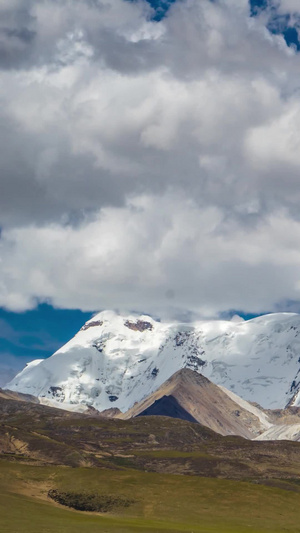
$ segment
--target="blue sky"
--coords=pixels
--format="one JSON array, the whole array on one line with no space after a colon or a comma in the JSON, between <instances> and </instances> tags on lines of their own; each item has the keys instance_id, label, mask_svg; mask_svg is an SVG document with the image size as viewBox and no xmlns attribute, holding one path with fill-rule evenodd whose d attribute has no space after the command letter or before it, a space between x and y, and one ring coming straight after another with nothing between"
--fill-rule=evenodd
<instances>
[{"instance_id":1,"label":"blue sky","mask_svg":"<svg viewBox=\"0 0 300 533\"><path fill-rule=\"evenodd\" d=\"M5 72L6 116L0 115L0 128L4 138L0 151L0 173L6 192L0 198L3 281L0 275L0 341L0 387L31 359L48 357L75 334L86 320L105 307L139 309L154 314L167 313L174 302L186 317L190 309L212 316L230 317L236 312L247 319L269 310L299 310L296 293L299 287L297 262L299 209L298 186L299 167L297 141L299 88L297 55L271 38L282 35L289 46L300 51L298 36L299 15L284 11L284 1L251 0L251 21L265 18L270 40L258 24L252 36L244 15L226 11L226 2L201 26L201 2L190 2L188 15L182 0L148 0L153 9L152 19L141 23L144 14L142 2L111 2L113 17L93 19L83 3L74 3L74 21L61 10L61 27L51 27L51 0L42 3L43 7L36 12L38 2L28 1L28 13L20 0L16 0L12 8L0 5L0 67ZM170 17L165 36L159 27ZM76 30L78 19L86 25L81 33ZM173 14L176 1L183 10ZM202 100L208 101L194 118ZM216 244L212 247L208 232L212 233ZM241 149L238 141L244 134L245 143ZM49 23L49 32L41 31ZM203 297L203 307L196 307Z\"/></svg>"},{"instance_id":2,"label":"blue sky","mask_svg":"<svg viewBox=\"0 0 300 533\"><path fill-rule=\"evenodd\" d=\"M272 22L268 27L270 31L276 34L282 34L289 46L294 45L300 51L300 44L297 31L294 27L290 27L291 15L287 14L282 14L278 15L275 8L273 10L274 16ZM176 0L148 0L149 4L153 7L155 11L154 20L159 21L163 19L171 6ZM268 9L268 0L250 0L250 4L252 15L255 16L261 11Z\"/></svg>"},{"instance_id":3,"label":"blue sky","mask_svg":"<svg viewBox=\"0 0 300 533\"><path fill-rule=\"evenodd\" d=\"M298 34L296 28L291 25L292 17L289 13L284 13L278 14L275 8L271 11L273 11L273 18L271 22L268 26L268 29L272 32L276 34L282 34L286 41L289 46L295 46L300 51L300 43L298 38ZM252 15L255 16L261 11L263 11L268 8L268 0L250 0Z\"/></svg>"},{"instance_id":4,"label":"blue sky","mask_svg":"<svg viewBox=\"0 0 300 533\"><path fill-rule=\"evenodd\" d=\"M0 354L1 359L0 374L0 386L4 384L16 371L22 369L26 363L34 359L40 359L45 358L51 355L71 338L72 338L84 323L91 318L92 313L78 310L70 310L56 309L48 304L39 304L36 309L27 311L22 313L16 313L0 308Z\"/></svg>"},{"instance_id":5,"label":"blue sky","mask_svg":"<svg viewBox=\"0 0 300 533\"><path fill-rule=\"evenodd\" d=\"M290 27L291 15L285 14L278 15L275 8L273 8L274 16L271 24L268 26L269 30L277 34L282 34L289 46L294 45L300 51L300 44L297 31L294 27ZM150 4L155 10L154 20L160 21L164 17L175 0L148 0ZM268 0L250 0L251 11L253 16L256 16L259 12L268 8Z\"/></svg>"}]
</instances>

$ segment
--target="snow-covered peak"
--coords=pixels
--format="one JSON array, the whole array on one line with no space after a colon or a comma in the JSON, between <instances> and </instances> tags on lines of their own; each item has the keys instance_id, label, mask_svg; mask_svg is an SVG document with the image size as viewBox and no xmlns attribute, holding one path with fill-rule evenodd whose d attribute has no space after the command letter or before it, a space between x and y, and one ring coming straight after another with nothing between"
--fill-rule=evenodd
<instances>
[{"instance_id":1,"label":"snow-covered peak","mask_svg":"<svg viewBox=\"0 0 300 533\"><path fill-rule=\"evenodd\" d=\"M109 323L113 328L113 325L117 325L124 324L128 320L135 321L140 320L144 320L148 321L153 324L156 322L151 316L142 314L142 315L135 313L129 315L124 313L117 312L113 310L104 310L94 315L91 319L86 322L86 324L90 324L94 322L102 322Z\"/></svg>"},{"instance_id":2,"label":"snow-covered peak","mask_svg":"<svg viewBox=\"0 0 300 533\"><path fill-rule=\"evenodd\" d=\"M102 311L89 320L74 337L51 357L25 368L7 387L16 391L34 395L42 398L44 402L53 401L63 407L78 409L90 405L101 411L113 407L124 411L153 392L178 370L186 367L201 373L215 383L223 386L247 400L256 402L267 408L282 408L289 402L300 403L299 391L300 387L300 315L293 313L270 314L247 321L199 321L192 323L171 323L159 322L146 315L124 315L111 311Z\"/></svg>"}]
</instances>

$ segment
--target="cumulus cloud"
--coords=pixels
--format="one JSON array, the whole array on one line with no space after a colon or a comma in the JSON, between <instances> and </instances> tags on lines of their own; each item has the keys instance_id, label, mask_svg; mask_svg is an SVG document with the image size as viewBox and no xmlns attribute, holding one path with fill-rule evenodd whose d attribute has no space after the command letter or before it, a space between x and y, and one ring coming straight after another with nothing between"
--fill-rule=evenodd
<instances>
[{"instance_id":1,"label":"cumulus cloud","mask_svg":"<svg viewBox=\"0 0 300 533\"><path fill-rule=\"evenodd\" d=\"M278 8L280 12L289 13L295 13L300 12L300 7L298 2L296 1L298 0L279 0L276 5Z\"/></svg>"},{"instance_id":2,"label":"cumulus cloud","mask_svg":"<svg viewBox=\"0 0 300 533\"><path fill-rule=\"evenodd\" d=\"M241 226L238 222L226 221L220 208L210 207L200 209L194 201L182 195L167 194L162 197L138 197L122 208L106 208L95 218L77 227L53 225L40 228L34 227L18 228L3 234L1 254L3 265L2 271L5 282L0 289L1 301L12 309L22 310L35 304L34 296L47 300L50 294L57 306L68 308L76 305L84 309L111 308L143 310L143 305L147 310L160 315L173 314L185 309L207 316L212 316L231 307L237 309L247 308L258 312L286 299L294 299L300 288L299 274L300 256L298 246L300 235L300 222L291 220L286 213L271 214L265 221L250 229Z\"/></svg>"},{"instance_id":3,"label":"cumulus cloud","mask_svg":"<svg viewBox=\"0 0 300 533\"><path fill-rule=\"evenodd\" d=\"M52 301L56 306L87 309L115 307L170 314L185 308L211 316L230 308L256 312L276 308L280 301L299 298L299 167L300 109L299 76L300 57L282 38L267 31L269 11L252 18L247 0L187 0L173 4L164 20L155 23L150 5L144 1L104 0L26 1L0 2L1 131L0 158L1 179L0 220L2 231L0 242L0 305L15 310L29 309L39 300ZM293 1L283 0L277 8L295 13Z\"/></svg>"}]
</instances>

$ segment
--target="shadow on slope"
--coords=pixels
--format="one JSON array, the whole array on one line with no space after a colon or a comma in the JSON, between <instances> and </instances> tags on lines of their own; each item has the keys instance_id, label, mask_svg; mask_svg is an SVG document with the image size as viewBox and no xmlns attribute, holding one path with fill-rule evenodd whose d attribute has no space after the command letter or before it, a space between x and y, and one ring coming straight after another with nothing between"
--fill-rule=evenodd
<instances>
[{"instance_id":1,"label":"shadow on slope","mask_svg":"<svg viewBox=\"0 0 300 533\"><path fill-rule=\"evenodd\" d=\"M164 416L183 420L191 422L197 423L197 420L187 411L180 405L176 398L171 395L166 397L166 395L155 401L152 405L151 405L143 411L136 416Z\"/></svg>"}]
</instances>

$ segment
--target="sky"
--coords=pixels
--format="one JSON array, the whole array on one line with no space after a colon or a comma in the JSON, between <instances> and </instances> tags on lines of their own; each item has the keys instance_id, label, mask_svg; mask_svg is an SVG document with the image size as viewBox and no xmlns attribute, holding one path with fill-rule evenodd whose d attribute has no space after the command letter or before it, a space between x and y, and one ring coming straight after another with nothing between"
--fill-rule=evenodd
<instances>
[{"instance_id":1,"label":"sky","mask_svg":"<svg viewBox=\"0 0 300 533\"><path fill-rule=\"evenodd\" d=\"M148 313L165 318L228 317L237 311L246 318L271 311L300 311L300 76L300 0L151 0L0 0L0 387L29 360L48 356L71 337L94 312L107 308Z\"/></svg>"}]
</instances>

